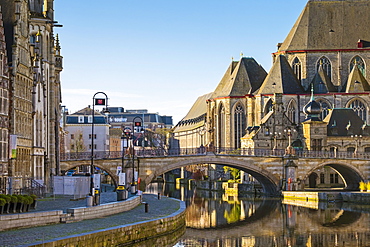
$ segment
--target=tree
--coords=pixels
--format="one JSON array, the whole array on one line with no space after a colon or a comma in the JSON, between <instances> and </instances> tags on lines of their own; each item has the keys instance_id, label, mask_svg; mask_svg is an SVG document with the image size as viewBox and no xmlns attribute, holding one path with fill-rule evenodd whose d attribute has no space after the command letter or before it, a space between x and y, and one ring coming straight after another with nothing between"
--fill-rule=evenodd
<instances>
[{"instance_id":1,"label":"tree","mask_svg":"<svg viewBox=\"0 0 370 247\"><path fill-rule=\"evenodd\" d=\"M224 168L224 172L227 173L228 171L233 178L233 181L236 182L237 182L237 181L240 177L240 171L239 169L226 166L222 167Z\"/></svg>"}]
</instances>

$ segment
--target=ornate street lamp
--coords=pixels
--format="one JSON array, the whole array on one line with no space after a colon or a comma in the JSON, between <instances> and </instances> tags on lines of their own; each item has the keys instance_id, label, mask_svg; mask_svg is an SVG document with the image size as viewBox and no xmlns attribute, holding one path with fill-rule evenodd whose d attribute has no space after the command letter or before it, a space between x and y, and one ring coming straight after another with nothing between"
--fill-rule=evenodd
<instances>
[{"instance_id":1,"label":"ornate street lamp","mask_svg":"<svg viewBox=\"0 0 370 247\"><path fill-rule=\"evenodd\" d=\"M135 179L135 170L134 163L135 153L134 142L135 132L140 132L143 127L143 120L141 117L137 116L133 118L132 129L132 135L131 139L132 147L132 176L131 189L131 193L134 194L137 192L137 187ZM139 168L138 166L137 176L139 177Z\"/></svg>"},{"instance_id":2,"label":"ornate street lamp","mask_svg":"<svg viewBox=\"0 0 370 247\"><path fill-rule=\"evenodd\" d=\"M95 115L95 105L100 106L106 106L103 110L104 113L108 113L108 99L107 95L103 92L98 92L94 94L93 99L92 117L91 124L92 122L91 139L91 162L90 167L91 181L90 194L93 198L93 204L95 205L99 205L100 203L100 197L99 192L100 186L100 182L96 181L97 184L94 183L95 177L97 180L97 176L94 176L94 169L95 171L94 164L94 142L95 136L94 131L94 127L95 119L94 121ZM97 96L98 94L102 94L106 97L104 98L96 98L96 94Z\"/></svg>"}]
</instances>

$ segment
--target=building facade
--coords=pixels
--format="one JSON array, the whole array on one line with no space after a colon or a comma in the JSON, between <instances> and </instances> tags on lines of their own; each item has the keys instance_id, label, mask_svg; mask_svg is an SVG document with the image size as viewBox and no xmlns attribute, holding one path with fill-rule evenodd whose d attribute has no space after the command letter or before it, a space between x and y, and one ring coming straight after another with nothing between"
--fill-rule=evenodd
<instances>
[{"instance_id":1,"label":"building facade","mask_svg":"<svg viewBox=\"0 0 370 247\"><path fill-rule=\"evenodd\" d=\"M318 0L310 0L307 4L283 43L278 43L278 49L273 55L273 65L268 74L254 58L243 57L238 61L232 62L214 92L200 97L187 114L174 128L174 146L183 147L199 147L203 139L204 145L235 149L242 148L283 149L292 144L301 149L316 150L332 149L334 145L340 151L352 150L356 145L351 132L342 133L343 145L331 144L328 138L321 137L317 139L305 136L303 123L307 117L302 108L311 100L311 93L313 89L315 101L321 105L320 120L324 120L334 109L346 108L351 109L358 115L366 126L369 121L369 97L370 61L370 26L362 20L370 21L370 2L365 0L326 1ZM367 134L362 134L362 145L356 148L360 151L366 150ZM338 119L344 121L348 124L348 119Z\"/></svg>"},{"instance_id":2,"label":"building facade","mask_svg":"<svg viewBox=\"0 0 370 247\"><path fill-rule=\"evenodd\" d=\"M38 1L34 0L21 0L11 1L1 0L0 5L2 10L6 49L9 68L9 121L8 130L11 152L7 166L7 171L3 178L8 180L7 188L21 193L31 187L43 187L50 191L50 177L58 173L58 145L60 106L61 101L60 92L60 73L62 69L62 59L60 52L59 41L55 39L54 30L56 23L54 19L54 7L53 0Z\"/></svg>"},{"instance_id":3,"label":"building facade","mask_svg":"<svg viewBox=\"0 0 370 247\"><path fill-rule=\"evenodd\" d=\"M92 150L98 155L99 152L109 152L110 148L109 137L109 130L110 126L105 115L102 114L95 110L93 117L93 111L89 106L83 109L72 114L66 116L66 120L64 132L65 134L64 141L65 139L65 149L64 147L66 153L85 153L90 154Z\"/></svg>"},{"instance_id":4,"label":"building facade","mask_svg":"<svg viewBox=\"0 0 370 247\"><path fill-rule=\"evenodd\" d=\"M199 147L202 143L209 147L237 149L260 149L283 150L292 145L297 150L305 150L345 152L370 152L370 139L368 131L370 99L370 66L370 1L366 0L309 0L284 42L278 44L278 50L273 53L273 64L268 74L254 58L241 57L239 61L232 61L214 92L199 97L189 112L174 128L173 147ZM314 112L304 110L306 105L315 101L321 107Z\"/></svg>"}]
</instances>

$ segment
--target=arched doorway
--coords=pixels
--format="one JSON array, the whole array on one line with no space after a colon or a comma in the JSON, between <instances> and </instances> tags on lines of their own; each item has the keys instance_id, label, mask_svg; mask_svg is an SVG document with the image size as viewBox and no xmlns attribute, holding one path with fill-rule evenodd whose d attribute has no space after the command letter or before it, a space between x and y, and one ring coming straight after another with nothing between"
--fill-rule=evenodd
<instances>
[{"instance_id":1,"label":"arched doorway","mask_svg":"<svg viewBox=\"0 0 370 247\"><path fill-rule=\"evenodd\" d=\"M314 172L310 174L309 177L309 188L316 188L317 184L317 181L316 183L318 176L315 172Z\"/></svg>"}]
</instances>

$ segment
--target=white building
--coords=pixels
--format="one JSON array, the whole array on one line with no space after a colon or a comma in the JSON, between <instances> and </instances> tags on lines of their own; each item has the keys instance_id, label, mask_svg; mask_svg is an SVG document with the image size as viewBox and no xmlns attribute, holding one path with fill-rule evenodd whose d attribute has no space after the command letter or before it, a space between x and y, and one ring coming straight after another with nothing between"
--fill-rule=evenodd
<instances>
[{"instance_id":1,"label":"white building","mask_svg":"<svg viewBox=\"0 0 370 247\"><path fill-rule=\"evenodd\" d=\"M91 153L93 147L94 155L99 155L99 152L109 152L109 126L106 116L96 111L93 118L92 110L89 106L85 108L72 114L66 116L64 146L65 144L65 153L80 153L82 152ZM94 117L94 123L92 122Z\"/></svg>"}]
</instances>

